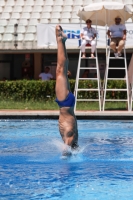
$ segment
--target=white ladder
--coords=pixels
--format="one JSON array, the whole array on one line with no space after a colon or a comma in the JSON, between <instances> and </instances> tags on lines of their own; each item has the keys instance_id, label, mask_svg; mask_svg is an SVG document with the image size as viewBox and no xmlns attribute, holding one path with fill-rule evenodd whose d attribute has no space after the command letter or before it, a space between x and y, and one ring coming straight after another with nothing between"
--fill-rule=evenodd
<instances>
[{"instance_id":1,"label":"white ladder","mask_svg":"<svg viewBox=\"0 0 133 200\"><path fill-rule=\"evenodd\" d=\"M117 57L110 57L110 46L109 49L107 51L107 57L106 68L104 80L104 85L103 87L104 91L103 106L103 112L105 109L105 102L107 101L109 102L114 101L118 102L121 101L125 102L123 101L127 102L128 106L128 110L130 110L129 101L129 87L128 76L127 69L126 56L125 45L123 49L124 51L124 57L120 57L116 58ZM106 99L106 95L107 91L126 91L127 93L127 99ZM120 89L116 88L112 88L108 89L107 86L108 80L125 80L126 84L126 89L118 88ZM108 78L109 70L125 70L125 77L123 78ZM110 58L111 59L123 59L124 61L124 67L109 67Z\"/></svg>"},{"instance_id":2,"label":"white ladder","mask_svg":"<svg viewBox=\"0 0 133 200\"><path fill-rule=\"evenodd\" d=\"M82 53L81 54L81 50L80 48L79 57L77 72L75 86L74 94L75 96L75 107L74 109L76 110L77 101L87 101L85 102L93 101L91 102L98 101L99 103L99 109L101 112L101 94L100 87L101 89L100 76L98 63L97 50L96 48L95 53L95 57L93 58L89 57L83 58L81 57ZM78 92L80 92L81 91L97 91L98 93L98 99L79 99L78 96ZM99 87L95 88L79 88L79 80L90 80L97 81L97 86ZM80 70L90 70L88 69L92 69L94 70L95 68L96 72L97 78L80 78ZM89 59L94 60L95 58L96 63L96 67L83 67L82 68L81 63L83 59ZM86 47L87 49L89 48L87 47Z\"/></svg>"},{"instance_id":3,"label":"white ladder","mask_svg":"<svg viewBox=\"0 0 133 200\"><path fill-rule=\"evenodd\" d=\"M129 96L130 104L129 103L130 107L130 111L132 111L133 97L133 52L131 58L128 68L128 78L130 90L129 92Z\"/></svg>"}]
</instances>

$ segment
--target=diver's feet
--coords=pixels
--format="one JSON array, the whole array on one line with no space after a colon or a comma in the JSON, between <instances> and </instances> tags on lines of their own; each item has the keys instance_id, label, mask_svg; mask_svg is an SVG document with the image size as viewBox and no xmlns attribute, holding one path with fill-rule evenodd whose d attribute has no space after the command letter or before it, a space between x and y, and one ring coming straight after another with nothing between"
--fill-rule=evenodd
<instances>
[{"instance_id":1,"label":"diver's feet","mask_svg":"<svg viewBox=\"0 0 133 200\"><path fill-rule=\"evenodd\" d=\"M61 36L61 32L59 24L58 26L57 24L55 30L56 38Z\"/></svg>"},{"instance_id":2,"label":"diver's feet","mask_svg":"<svg viewBox=\"0 0 133 200\"><path fill-rule=\"evenodd\" d=\"M65 43L66 39L67 41L67 36L65 35L61 26L60 25L56 25L56 30L55 28L56 32L55 30L57 42L61 40L63 40L61 41Z\"/></svg>"}]
</instances>

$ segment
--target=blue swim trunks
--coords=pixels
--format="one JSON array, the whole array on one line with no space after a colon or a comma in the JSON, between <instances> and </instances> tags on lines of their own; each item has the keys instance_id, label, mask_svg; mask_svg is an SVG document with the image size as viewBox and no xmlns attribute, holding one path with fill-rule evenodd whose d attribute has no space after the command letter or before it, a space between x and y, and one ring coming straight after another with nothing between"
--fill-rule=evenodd
<instances>
[{"instance_id":1,"label":"blue swim trunks","mask_svg":"<svg viewBox=\"0 0 133 200\"><path fill-rule=\"evenodd\" d=\"M73 94L74 93L69 92L69 93L65 100L61 101L60 101L56 98L55 102L56 101L58 103L59 107L74 107L75 102L75 98Z\"/></svg>"}]
</instances>

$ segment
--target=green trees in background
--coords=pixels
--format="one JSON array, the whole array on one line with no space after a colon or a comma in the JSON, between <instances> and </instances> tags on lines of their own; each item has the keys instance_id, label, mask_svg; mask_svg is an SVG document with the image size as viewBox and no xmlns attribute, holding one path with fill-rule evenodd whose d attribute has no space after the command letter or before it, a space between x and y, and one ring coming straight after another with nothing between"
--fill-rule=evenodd
<instances>
[{"instance_id":1,"label":"green trees in background","mask_svg":"<svg viewBox=\"0 0 133 200\"><path fill-rule=\"evenodd\" d=\"M1 81L0 84L0 98L4 100L11 100L20 101L27 100L25 101L32 100L36 100L40 101L48 99L51 100L55 99L55 82L54 80L48 81L41 81L31 80L29 81L25 80L22 80L18 81ZM112 91L108 91L107 94L107 98L110 99L125 99L128 97L127 96L126 92L120 91L113 91L113 89L118 88L126 88L126 84L125 81L115 80L111 81L108 81L108 88L112 89ZM98 98L98 92L96 91L82 91L78 92L78 98L80 98L87 99L85 98L93 99ZM79 88L97 88L97 81L85 80L81 80L79 83ZM75 80L69 79L70 83L71 90L73 93L75 84Z\"/></svg>"}]
</instances>

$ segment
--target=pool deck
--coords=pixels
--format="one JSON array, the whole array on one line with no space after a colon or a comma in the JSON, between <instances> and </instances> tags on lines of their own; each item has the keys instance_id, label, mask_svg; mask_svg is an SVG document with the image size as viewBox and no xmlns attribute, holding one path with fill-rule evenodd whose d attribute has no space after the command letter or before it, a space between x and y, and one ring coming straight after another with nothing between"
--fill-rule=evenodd
<instances>
[{"instance_id":1,"label":"pool deck","mask_svg":"<svg viewBox=\"0 0 133 200\"><path fill-rule=\"evenodd\" d=\"M57 110L0 110L0 119L58 119L59 115L59 111ZM77 111L75 112L77 119L116 119L124 119L122 120L129 119L133 119L133 111L124 111L117 110L113 111Z\"/></svg>"}]
</instances>

